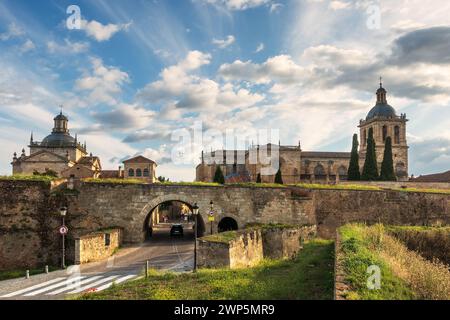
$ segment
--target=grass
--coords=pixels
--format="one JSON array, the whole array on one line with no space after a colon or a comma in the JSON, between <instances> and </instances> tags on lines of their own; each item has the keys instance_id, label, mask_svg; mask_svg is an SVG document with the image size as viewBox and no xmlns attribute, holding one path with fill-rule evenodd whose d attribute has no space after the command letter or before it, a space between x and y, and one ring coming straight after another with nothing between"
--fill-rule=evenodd
<instances>
[{"instance_id":1,"label":"grass","mask_svg":"<svg viewBox=\"0 0 450 320\"><path fill-rule=\"evenodd\" d=\"M362 185L354 184L350 185L341 185L319 184L299 183L300 184L291 185L293 186L308 189L317 189L338 190L360 190L379 191L384 190L381 188L376 186Z\"/></svg>"},{"instance_id":2,"label":"grass","mask_svg":"<svg viewBox=\"0 0 450 320\"><path fill-rule=\"evenodd\" d=\"M411 250L417 251L419 253L428 260L433 261L436 259L446 264L450 267L450 227L439 227L417 226L391 226L386 228L387 232L397 238Z\"/></svg>"},{"instance_id":3,"label":"grass","mask_svg":"<svg viewBox=\"0 0 450 320\"><path fill-rule=\"evenodd\" d=\"M246 229L252 229L256 228L263 229L286 229L299 228L307 226L308 225L296 225L292 224L276 223L250 223L246 225Z\"/></svg>"},{"instance_id":4,"label":"grass","mask_svg":"<svg viewBox=\"0 0 450 320\"><path fill-rule=\"evenodd\" d=\"M142 279L115 286L98 293L88 293L74 298L88 300L92 299L113 300L202 300L225 300L234 299L239 300L308 299L317 300L333 299L333 242L325 240L314 240L305 244L304 248L295 260L266 260L256 267L232 270L228 269L200 269L196 274L190 273L179 274L164 272L152 271L147 279Z\"/></svg>"},{"instance_id":5,"label":"grass","mask_svg":"<svg viewBox=\"0 0 450 320\"><path fill-rule=\"evenodd\" d=\"M219 233L202 237L201 240L210 241L208 242L228 243L237 238L239 234L242 234L242 232L234 231L228 231L220 233Z\"/></svg>"},{"instance_id":6,"label":"grass","mask_svg":"<svg viewBox=\"0 0 450 320\"><path fill-rule=\"evenodd\" d=\"M108 184L145 184L145 181L137 179L130 179L110 178L106 179L98 178L86 178L82 181L89 183Z\"/></svg>"},{"instance_id":7,"label":"grass","mask_svg":"<svg viewBox=\"0 0 450 320\"><path fill-rule=\"evenodd\" d=\"M26 273L26 269L16 269L12 270L0 271L0 281L13 279L20 278L25 278ZM41 274L45 272L45 268L43 267L41 268L29 269L30 273L30 276L33 275ZM49 272L54 271L59 269L58 267L50 266L49 267Z\"/></svg>"},{"instance_id":8,"label":"grass","mask_svg":"<svg viewBox=\"0 0 450 320\"><path fill-rule=\"evenodd\" d=\"M417 253L409 250L400 241L389 235L381 224L369 227L359 224L350 224L340 228L339 232L341 236L341 260L345 275L345 281L351 286L347 294L347 299L375 300L445 299L450 299L450 273L447 265L428 261ZM368 273L367 268L372 265L377 265L381 271L381 288L377 290L370 290L367 286Z\"/></svg>"},{"instance_id":9,"label":"grass","mask_svg":"<svg viewBox=\"0 0 450 320\"><path fill-rule=\"evenodd\" d=\"M39 181L46 182L51 183L49 182L59 179L57 178L52 176L38 175L22 175L16 174L18 175L4 176L0 176L0 180L20 181Z\"/></svg>"},{"instance_id":10,"label":"grass","mask_svg":"<svg viewBox=\"0 0 450 320\"><path fill-rule=\"evenodd\" d=\"M214 186L218 187L219 186L223 186L222 184L211 182L173 182L169 181L165 182L159 182L159 181L155 183L157 184L164 185L173 185L178 186L176 185L187 186Z\"/></svg>"}]
</instances>

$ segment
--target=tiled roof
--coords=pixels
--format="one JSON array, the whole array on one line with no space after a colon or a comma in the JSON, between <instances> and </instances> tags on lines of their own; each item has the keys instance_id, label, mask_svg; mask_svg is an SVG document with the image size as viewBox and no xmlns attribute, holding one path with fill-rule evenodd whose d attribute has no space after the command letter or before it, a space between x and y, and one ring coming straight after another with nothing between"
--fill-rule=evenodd
<instances>
[{"instance_id":1,"label":"tiled roof","mask_svg":"<svg viewBox=\"0 0 450 320\"><path fill-rule=\"evenodd\" d=\"M119 178L119 171L117 170L102 170L100 173L100 178L108 179L109 178Z\"/></svg>"},{"instance_id":2,"label":"tiled roof","mask_svg":"<svg viewBox=\"0 0 450 320\"><path fill-rule=\"evenodd\" d=\"M450 171L447 171L447 172L435 174L426 175L422 175L416 178L411 179L412 181L417 182L446 182L450 183Z\"/></svg>"},{"instance_id":3,"label":"tiled roof","mask_svg":"<svg viewBox=\"0 0 450 320\"><path fill-rule=\"evenodd\" d=\"M80 164L83 164L92 165L96 160L100 162L99 157L95 156L90 157L86 156L81 158L80 158L78 162L76 163Z\"/></svg>"},{"instance_id":4,"label":"tiled roof","mask_svg":"<svg viewBox=\"0 0 450 320\"><path fill-rule=\"evenodd\" d=\"M241 183L250 182L251 180L250 176L247 174L231 174L226 176L225 177L225 182L228 183Z\"/></svg>"},{"instance_id":5,"label":"tiled roof","mask_svg":"<svg viewBox=\"0 0 450 320\"><path fill-rule=\"evenodd\" d=\"M314 152L316 151L310 152L306 151L301 153L302 158L339 158L350 159L351 155L351 153L349 152Z\"/></svg>"},{"instance_id":6,"label":"tiled roof","mask_svg":"<svg viewBox=\"0 0 450 320\"><path fill-rule=\"evenodd\" d=\"M154 161L145 157L141 156L137 156L123 161L123 163L155 163Z\"/></svg>"}]
</instances>

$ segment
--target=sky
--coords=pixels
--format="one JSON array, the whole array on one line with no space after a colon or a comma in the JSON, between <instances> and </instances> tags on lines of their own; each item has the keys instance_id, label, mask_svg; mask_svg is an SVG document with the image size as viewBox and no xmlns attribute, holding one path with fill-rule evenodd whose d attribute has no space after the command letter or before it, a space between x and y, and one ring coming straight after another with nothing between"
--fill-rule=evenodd
<instances>
[{"instance_id":1,"label":"sky","mask_svg":"<svg viewBox=\"0 0 450 320\"><path fill-rule=\"evenodd\" d=\"M167 176L173 181L193 181L201 150L219 146L223 134L250 136L256 130L278 130L281 145L299 145L307 151L350 151L352 134L358 132L357 125L374 105L380 75L388 92L388 103L408 117L407 137L410 148L409 174L417 175L450 170L450 3L446 0L335 0L132 0L128 1L114 0L59 1L0 0L0 174L11 174L12 154L28 147L31 131L38 142L49 134L61 105L69 120L70 133L87 144L88 151L101 157L103 169L116 169L125 158L141 154L158 162L157 175ZM70 5L76 5L80 12L79 16Z\"/></svg>"}]
</instances>

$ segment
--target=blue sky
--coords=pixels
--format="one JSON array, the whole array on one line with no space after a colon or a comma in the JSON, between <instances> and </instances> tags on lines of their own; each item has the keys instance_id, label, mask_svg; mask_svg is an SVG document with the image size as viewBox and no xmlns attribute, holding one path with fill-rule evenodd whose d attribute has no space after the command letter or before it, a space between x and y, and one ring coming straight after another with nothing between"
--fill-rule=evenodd
<instances>
[{"instance_id":1,"label":"blue sky","mask_svg":"<svg viewBox=\"0 0 450 320\"><path fill-rule=\"evenodd\" d=\"M53 118L62 103L70 119L71 133L86 141L90 152L100 156L104 168L116 168L125 157L142 154L159 162L158 173L174 180L193 180L200 150L210 148L208 140L182 151L188 162L179 166L170 160L177 141L172 140L173 134L200 121L204 129L241 132L266 128L279 129L282 144L297 145L300 139L303 150L349 151L352 134L357 132L357 125L374 104L379 75L383 76L389 103L400 113L407 113L410 150L410 173L417 175L448 170L450 165L450 4L444 0L424 1L318 0L254 0L50 1L0 0L0 145L0 174L10 174L12 154L27 146L31 130L38 141L50 132ZM69 30L66 25L68 5L79 5L82 19L80 30Z\"/></svg>"}]
</instances>

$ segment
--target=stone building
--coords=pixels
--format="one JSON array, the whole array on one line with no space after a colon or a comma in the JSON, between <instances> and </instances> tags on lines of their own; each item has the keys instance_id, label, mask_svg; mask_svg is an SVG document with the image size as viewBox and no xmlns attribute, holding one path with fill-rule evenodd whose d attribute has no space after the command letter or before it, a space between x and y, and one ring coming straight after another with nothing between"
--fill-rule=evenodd
<instances>
[{"instance_id":1,"label":"stone building","mask_svg":"<svg viewBox=\"0 0 450 320\"><path fill-rule=\"evenodd\" d=\"M142 179L146 182L152 183L156 182L156 168L157 164L154 161L142 156L137 156L130 159L123 161L124 167L123 174L125 178Z\"/></svg>"},{"instance_id":2,"label":"stone building","mask_svg":"<svg viewBox=\"0 0 450 320\"><path fill-rule=\"evenodd\" d=\"M373 127L378 165L380 170L384 154L385 140L389 135L392 139L392 144L394 167L398 180L408 180L408 147L406 139L406 114L397 115L394 108L387 103L387 93L380 82L380 87L377 91L377 103L369 112L365 120L360 120L359 126L360 130L360 167L362 171L366 154L368 130ZM303 151L299 142L298 146L288 146L278 145L279 163L284 183L291 184L302 182L338 182L346 179L350 160L350 152L329 152ZM270 144L262 146L249 146L247 150L218 150L207 153L202 152L201 162L196 168L196 181L212 182L217 166L220 166L227 182L256 182L259 174L262 182L270 183L274 182L275 173L265 174L264 170L266 162L259 158L261 149L265 148L262 154L270 157L271 151L276 145Z\"/></svg>"},{"instance_id":3,"label":"stone building","mask_svg":"<svg viewBox=\"0 0 450 320\"><path fill-rule=\"evenodd\" d=\"M367 138L370 127L372 128L375 142L378 168L380 170L383 159L386 138L391 136L392 142L392 148L394 168L396 175L399 180L408 180L408 148L406 137L406 114L396 115L395 109L387 103L387 93L380 82L380 87L377 91L377 101L375 106L369 112L365 120L361 120L359 125L361 141L360 144L360 160L362 169L367 149Z\"/></svg>"},{"instance_id":4,"label":"stone building","mask_svg":"<svg viewBox=\"0 0 450 320\"><path fill-rule=\"evenodd\" d=\"M31 134L29 147L30 151L28 156L22 148L22 153L19 158L15 152L13 157L12 168L13 174L22 174L26 175L51 173L55 173L61 177L75 177L79 178L90 177L97 177L101 170L100 158L87 154L86 143L82 144L78 141L77 135L74 137L70 135L68 125L69 119L61 113L54 118L54 127L51 133L40 142L34 141L33 134Z\"/></svg>"}]
</instances>

